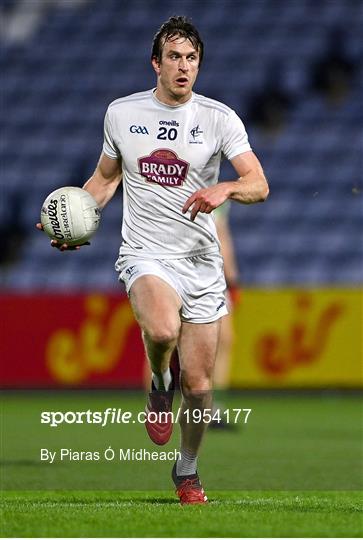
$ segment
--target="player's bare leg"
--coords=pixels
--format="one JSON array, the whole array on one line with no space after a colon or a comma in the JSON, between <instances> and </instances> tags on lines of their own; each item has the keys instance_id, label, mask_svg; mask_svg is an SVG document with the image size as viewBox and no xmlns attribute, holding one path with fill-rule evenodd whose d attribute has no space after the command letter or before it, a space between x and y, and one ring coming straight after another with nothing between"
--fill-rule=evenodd
<instances>
[{"instance_id":1,"label":"player's bare leg","mask_svg":"<svg viewBox=\"0 0 363 540\"><path fill-rule=\"evenodd\" d=\"M207 324L200 324L182 323L178 347L180 360L182 400L180 414L181 440L181 458L176 463L173 470L173 479L177 487L177 492L182 503L204 503L206 499L197 474L197 455L208 423L203 420L204 411L211 413L212 403L212 395L213 373L218 344L220 329L220 320Z\"/></svg>"},{"instance_id":2,"label":"player's bare leg","mask_svg":"<svg viewBox=\"0 0 363 540\"><path fill-rule=\"evenodd\" d=\"M163 280L153 275L146 275L137 279L131 287L130 299L136 319L141 327L146 354L152 370L152 387L146 409L148 415L145 426L151 439L157 444L165 444L170 438L173 426L170 418L155 421L155 416L149 421L149 413L171 412L174 389L174 383L172 379L172 374L169 367L172 353L177 343L181 325L179 312L181 307L181 301L176 291Z\"/></svg>"},{"instance_id":3,"label":"player's bare leg","mask_svg":"<svg viewBox=\"0 0 363 540\"><path fill-rule=\"evenodd\" d=\"M179 312L181 307L181 301L174 289L161 279L152 275L146 275L137 279L131 287L130 296L130 300L136 318L141 328L146 352L153 374L160 374L169 368L171 355L177 343L181 325Z\"/></svg>"},{"instance_id":4,"label":"player's bare leg","mask_svg":"<svg viewBox=\"0 0 363 540\"><path fill-rule=\"evenodd\" d=\"M179 341L180 375L181 379L182 401L180 418L182 447L197 454L207 424L203 422L192 422L192 411L198 409L202 411L211 408L212 398L213 374L220 330L220 320L206 324L200 324L182 323ZM183 414L189 408L190 414ZM199 413L194 416L199 418Z\"/></svg>"},{"instance_id":5,"label":"player's bare leg","mask_svg":"<svg viewBox=\"0 0 363 540\"><path fill-rule=\"evenodd\" d=\"M231 313L221 318L221 327L219 344L218 346L214 374L214 388L224 390L229 387L230 365L234 336Z\"/></svg>"},{"instance_id":6,"label":"player's bare leg","mask_svg":"<svg viewBox=\"0 0 363 540\"><path fill-rule=\"evenodd\" d=\"M231 357L234 340L233 321L231 313L221 318L221 323L220 338L216 358L214 373L214 390L229 390ZM219 402L218 399L213 401L212 416L213 418L209 426L210 428L214 429L233 430L234 426L226 422L224 415L223 417L224 407L223 403Z\"/></svg>"}]
</instances>

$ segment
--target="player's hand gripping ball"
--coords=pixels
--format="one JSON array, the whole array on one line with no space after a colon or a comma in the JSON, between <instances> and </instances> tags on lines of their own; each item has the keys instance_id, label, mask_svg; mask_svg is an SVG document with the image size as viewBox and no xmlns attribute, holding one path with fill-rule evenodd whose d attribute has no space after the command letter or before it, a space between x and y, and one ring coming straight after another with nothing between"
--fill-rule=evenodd
<instances>
[{"instance_id":1,"label":"player's hand gripping ball","mask_svg":"<svg viewBox=\"0 0 363 540\"><path fill-rule=\"evenodd\" d=\"M76 187L63 187L54 191L47 197L42 206L41 213L41 222L43 229L50 238L62 244L64 243L70 246L78 246L83 244L89 240L97 230L100 222L100 210L95 200L90 193L83 189Z\"/></svg>"}]
</instances>

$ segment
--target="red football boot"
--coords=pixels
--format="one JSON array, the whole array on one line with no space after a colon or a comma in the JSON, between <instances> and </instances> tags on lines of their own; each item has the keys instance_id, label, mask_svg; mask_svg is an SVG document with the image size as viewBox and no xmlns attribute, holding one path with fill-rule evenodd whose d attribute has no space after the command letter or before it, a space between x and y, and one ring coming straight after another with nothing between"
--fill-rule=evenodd
<instances>
[{"instance_id":1,"label":"red football boot","mask_svg":"<svg viewBox=\"0 0 363 540\"><path fill-rule=\"evenodd\" d=\"M174 483L176 487L176 493L178 496L182 505L187 504L206 504L208 500L203 488L200 482L199 478L198 473L192 475L182 476L177 476L176 471L176 464L175 462L172 472L172 478Z\"/></svg>"},{"instance_id":2,"label":"red football boot","mask_svg":"<svg viewBox=\"0 0 363 540\"><path fill-rule=\"evenodd\" d=\"M145 423L146 429L151 440L158 445L163 445L167 443L171 436L173 428L172 415L172 406L174 394L174 379L172 373L172 381L168 391L158 391L152 381L152 390L149 394L148 401L145 409L146 415L146 421ZM161 413L171 413L169 414L159 414Z\"/></svg>"}]
</instances>

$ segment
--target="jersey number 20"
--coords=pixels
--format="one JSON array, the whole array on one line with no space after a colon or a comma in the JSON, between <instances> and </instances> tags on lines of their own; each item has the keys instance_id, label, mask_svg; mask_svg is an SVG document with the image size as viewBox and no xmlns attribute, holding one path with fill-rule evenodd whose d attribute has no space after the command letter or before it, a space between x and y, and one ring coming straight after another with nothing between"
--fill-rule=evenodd
<instances>
[{"instance_id":1,"label":"jersey number 20","mask_svg":"<svg viewBox=\"0 0 363 540\"><path fill-rule=\"evenodd\" d=\"M165 127L160 127L159 130L159 134L157 135L157 139L165 140L169 139L169 140L173 141L176 139L177 135L177 130L174 128L170 128L169 130Z\"/></svg>"}]
</instances>

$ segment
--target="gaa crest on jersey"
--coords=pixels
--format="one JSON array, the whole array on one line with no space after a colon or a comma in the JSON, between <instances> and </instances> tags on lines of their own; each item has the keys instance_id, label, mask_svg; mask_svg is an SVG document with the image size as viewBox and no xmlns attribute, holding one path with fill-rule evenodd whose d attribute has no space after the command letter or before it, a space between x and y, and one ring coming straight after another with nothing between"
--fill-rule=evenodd
<instances>
[{"instance_id":1,"label":"gaa crest on jersey","mask_svg":"<svg viewBox=\"0 0 363 540\"><path fill-rule=\"evenodd\" d=\"M139 171L142 176L149 182L170 187L175 187L182 186L187 174L189 167L189 163L179 158L176 153L168 149L159 149L152 152L149 156L145 156L138 159Z\"/></svg>"}]
</instances>

